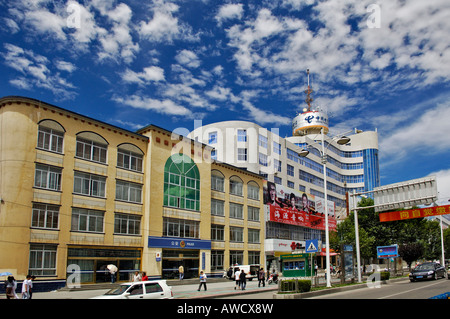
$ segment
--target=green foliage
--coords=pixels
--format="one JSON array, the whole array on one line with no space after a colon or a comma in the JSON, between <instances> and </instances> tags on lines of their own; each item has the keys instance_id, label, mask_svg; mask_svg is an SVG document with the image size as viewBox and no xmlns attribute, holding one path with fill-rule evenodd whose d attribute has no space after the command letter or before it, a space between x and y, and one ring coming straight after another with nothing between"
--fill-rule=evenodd
<instances>
[{"instance_id":1,"label":"green foliage","mask_svg":"<svg viewBox=\"0 0 450 319\"><path fill-rule=\"evenodd\" d=\"M279 292L282 293L296 293L309 292L311 289L311 281L309 280L289 279L287 280L281 280L279 288Z\"/></svg>"},{"instance_id":2,"label":"green foliage","mask_svg":"<svg viewBox=\"0 0 450 319\"><path fill-rule=\"evenodd\" d=\"M381 223L379 220L379 213L375 212L374 208L367 208L358 211L358 220L361 258L367 259L371 257L376 258L376 247L397 244L401 247L408 244L419 243L423 250L415 249L416 253L410 252L408 257L400 252L400 255L408 262L405 257L409 259L415 257L413 261L421 258L430 259L438 259L441 253L440 236L440 232L439 223L421 218ZM330 247L339 252L342 244L348 244L355 245L355 235L354 212L351 212L348 218L339 224L336 232L330 235ZM358 207L366 207L375 205L372 198L364 198L358 203ZM443 246L450 247L450 230L445 233L447 237L448 245Z\"/></svg>"}]
</instances>

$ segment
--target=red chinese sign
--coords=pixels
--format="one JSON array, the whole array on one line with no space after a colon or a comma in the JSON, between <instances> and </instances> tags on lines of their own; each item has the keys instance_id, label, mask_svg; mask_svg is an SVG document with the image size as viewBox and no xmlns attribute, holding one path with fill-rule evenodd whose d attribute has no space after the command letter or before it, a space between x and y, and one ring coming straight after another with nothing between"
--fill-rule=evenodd
<instances>
[{"instance_id":1,"label":"red chinese sign","mask_svg":"<svg viewBox=\"0 0 450 319\"><path fill-rule=\"evenodd\" d=\"M408 210L383 213L379 213L380 222L385 222L401 220L409 219L426 217L431 216L435 216L439 215L450 214L450 205L443 206L438 206L434 207Z\"/></svg>"},{"instance_id":2,"label":"red chinese sign","mask_svg":"<svg viewBox=\"0 0 450 319\"><path fill-rule=\"evenodd\" d=\"M325 230L325 217L319 215L309 214L303 211L294 210L286 208L282 208L273 206L269 206L270 210L270 221L293 225L300 226L308 227L321 230ZM328 218L329 224L329 230L336 230L336 220L331 217Z\"/></svg>"}]
</instances>

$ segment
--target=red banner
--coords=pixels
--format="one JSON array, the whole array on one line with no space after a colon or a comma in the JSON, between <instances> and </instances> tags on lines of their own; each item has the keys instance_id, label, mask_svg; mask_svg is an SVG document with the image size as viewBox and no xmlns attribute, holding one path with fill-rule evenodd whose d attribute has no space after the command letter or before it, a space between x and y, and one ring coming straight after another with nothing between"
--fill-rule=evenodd
<instances>
[{"instance_id":1,"label":"red banner","mask_svg":"<svg viewBox=\"0 0 450 319\"><path fill-rule=\"evenodd\" d=\"M443 206L438 206L434 207L408 210L383 213L380 213L379 216L380 222L385 222L401 220L419 218L439 215L450 214L450 205Z\"/></svg>"},{"instance_id":2,"label":"red banner","mask_svg":"<svg viewBox=\"0 0 450 319\"><path fill-rule=\"evenodd\" d=\"M270 221L293 225L308 227L321 230L325 230L325 217L306 213L307 212L273 206L269 204L270 210ZM329 230L336 230L336 220L331 217L328 218L329 226Z\"/></svg>"}]
</instances>

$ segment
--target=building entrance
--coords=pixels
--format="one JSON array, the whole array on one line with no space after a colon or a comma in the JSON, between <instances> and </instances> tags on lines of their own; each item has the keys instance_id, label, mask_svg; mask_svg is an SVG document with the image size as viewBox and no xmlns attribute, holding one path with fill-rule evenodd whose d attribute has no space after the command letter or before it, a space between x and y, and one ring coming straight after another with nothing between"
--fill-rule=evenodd
<instances>
[{"instance_id":1,"label":"building entrance","mask_svg":"<svg viewBox=\"0 0 450 319\"><path fill-rule=\"evenodd\" d=\"M162 279L175 279L179 278L179 267L182 265L184 269L184 279L193 278L197 278L199 275L199 250L180 250L164 249L162 255Z\"/></svg>"}]
</instances>

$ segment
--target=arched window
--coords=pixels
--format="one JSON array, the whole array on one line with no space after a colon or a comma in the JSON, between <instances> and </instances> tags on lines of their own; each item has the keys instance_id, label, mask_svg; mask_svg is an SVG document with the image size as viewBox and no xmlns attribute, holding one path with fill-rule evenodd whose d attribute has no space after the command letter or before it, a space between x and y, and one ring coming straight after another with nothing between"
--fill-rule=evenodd
<instances>
[{"instance_id":1,"label":"arched window","mask_svg":"<svg viewBox=\"0 0 450 319\"><path fill-rule=\"evenodd\" d=\"M259 191L260 189L257 183L253 181L250 181L247 186L247 197L251 199L258 200L259 200Z\"/></svg>"},{"instance_id":2,"label":"arched window","mask_svg":"<svg viewBox=\"0 0 450 319\"><path fill-rule=\"evenodd\" d=\"M37 148L45 150L59 153L63 153L63 143L65 130L58 122L51 120L44 120L39 122L38 135L38 139Z\"/></svg>"},{"instance_id":3,"label":"arched window","mask_svg":"<svg viewBox=\"0 0 450 319\"><path fill-rule=\"evenodd\" d=\"M101 136L93 132L82 132L77 134L76 143L76 157L84 159L101 163L107 163L107 152L108 144L106 140Z\"/></svg>"},{"instance_id":4,"label":"arched window","mask_svg":"<svg viewBox=\"0 0 450 319\"><path fill-rule=\"evenodd\" d=\"M182 154L175 154L170 157L165 164L164 173L164 205L166 206L199 211L200 209L200 175L197 166L190 157Z\"/></svg>"},{"instance_id":5,"label":"arched window","mask_svg":"<svg viewBox=\"0 0 450 319\"><path fill-rule=\"evenodd\" d=\"M230 179L230 194L241 196L243 196L243 181L237 176L232 176Z\"/></svg>"}]
</instances>

